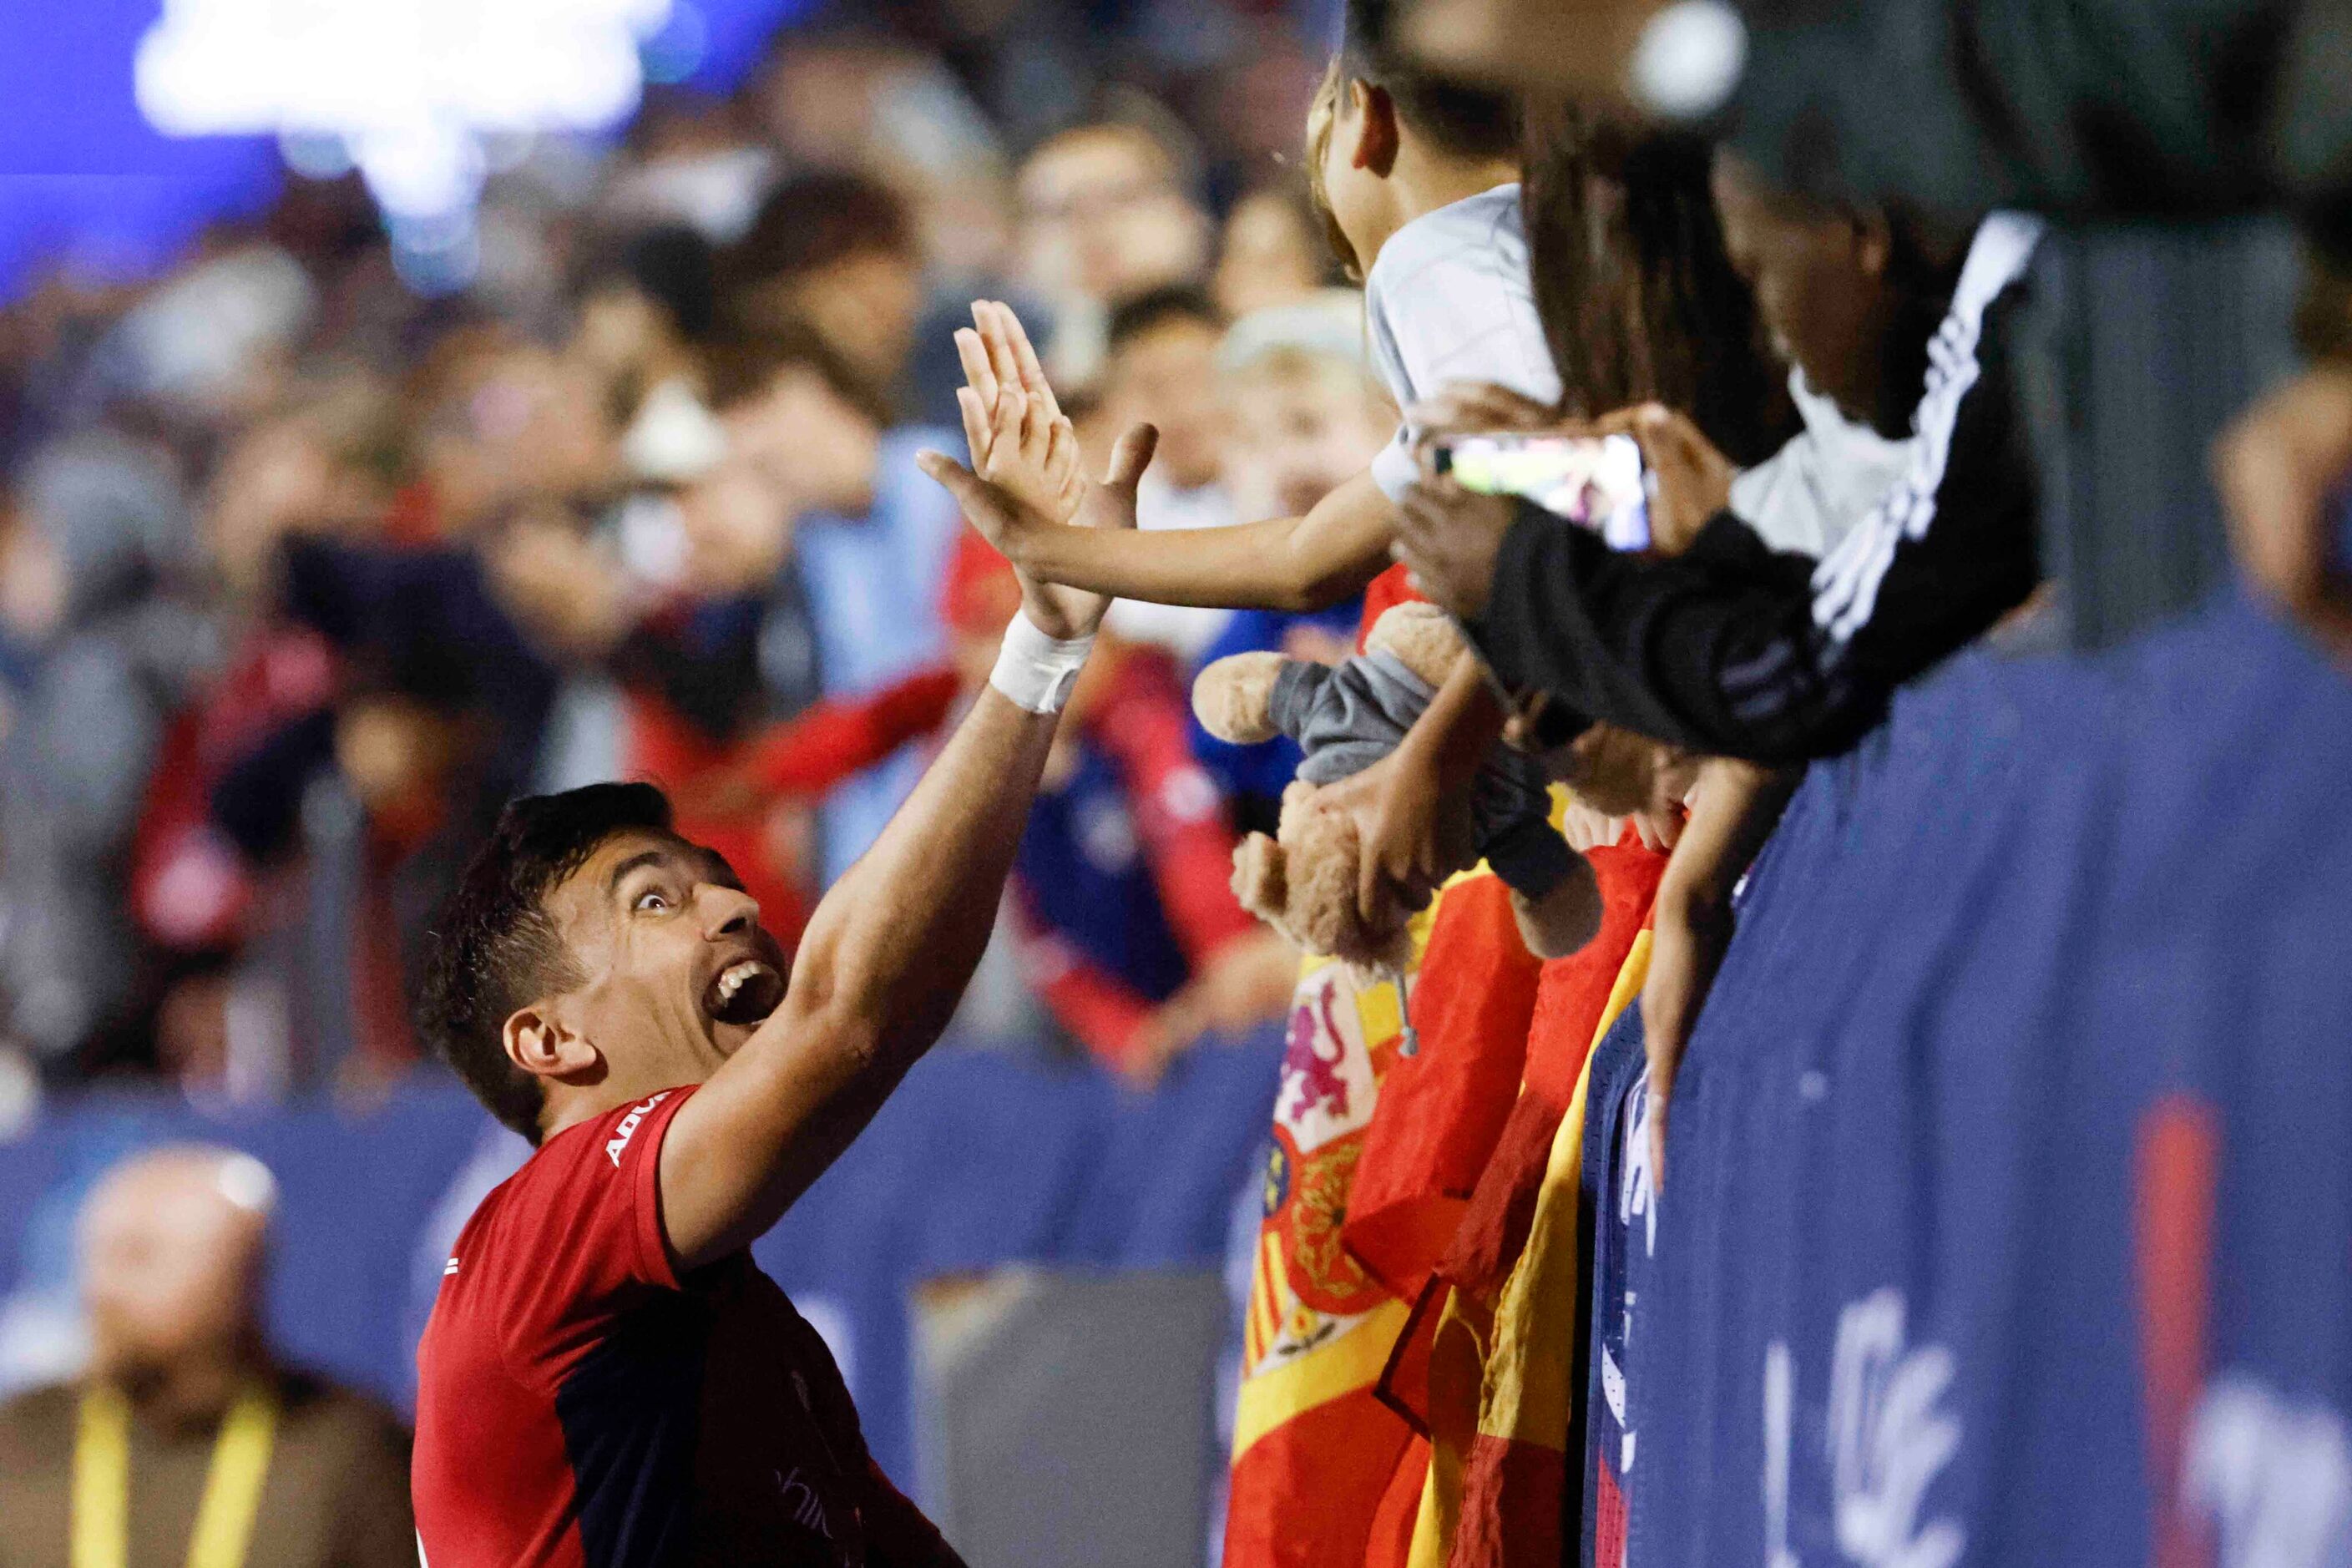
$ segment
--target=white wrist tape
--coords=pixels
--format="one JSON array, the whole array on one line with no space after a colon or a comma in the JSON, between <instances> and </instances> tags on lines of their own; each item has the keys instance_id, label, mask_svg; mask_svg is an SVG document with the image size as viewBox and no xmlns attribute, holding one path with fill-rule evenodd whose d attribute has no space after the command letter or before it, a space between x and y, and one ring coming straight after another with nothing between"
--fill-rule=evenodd
<instances>
[{"instance_id":1,"label":"white wrist tape","mask_svg":"<svg viewBox=\"0 0 2352 1568\"><path fill-rule=\"evenodd\" d=\"M1032 713L1049 714L1061 710L1096 641L1093 636L1066 641L1055 640L1034 626L1024 614L1016 614L1007 626L989 684L1018 707Z\"/></svg>"}]
</instances>

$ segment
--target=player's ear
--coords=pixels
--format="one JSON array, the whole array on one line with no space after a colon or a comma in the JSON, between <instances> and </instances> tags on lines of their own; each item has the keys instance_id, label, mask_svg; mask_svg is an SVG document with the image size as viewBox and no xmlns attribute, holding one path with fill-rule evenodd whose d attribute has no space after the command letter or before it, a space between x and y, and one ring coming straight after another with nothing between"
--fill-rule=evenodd
<instances>
[{"instance_id":1,"label":"player's ear","mask_svg":"<svg viewBox=\"0 0 2352 1568\"><path fill-rule=\"evenodd\" d=\"M1391 173L1399 153L1400 131L1394 100L1387 89L1353 79L1348 89L1356 107L1355 145L1349 157L1352 164L1384 179Z\"/></svg>"},{"instance_id":2,"label":"player's ear","mask_svg":"<svg viewBox=\"0 0 2352 1568\"><path fill-rule=\"evenodd\" d=\"M595 1064L598 1053L591 1043L564 1026L551 1007L534 1003L512 1013L503 1025L502 1042L509 1059L522 1071L538 1078L566 1079Z\"/></svg>"}]
</instances>

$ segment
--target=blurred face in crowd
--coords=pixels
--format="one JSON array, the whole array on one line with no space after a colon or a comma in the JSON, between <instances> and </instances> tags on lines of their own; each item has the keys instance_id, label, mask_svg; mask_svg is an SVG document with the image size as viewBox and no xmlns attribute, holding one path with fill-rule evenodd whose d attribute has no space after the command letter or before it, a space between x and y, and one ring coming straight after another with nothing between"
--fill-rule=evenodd
<instances>
[{"instance_id":1,"label":"blurred face in crowd","mask_svg":"<svg viewBox=\"0 0 2352 1568\"><path fill-rule=\"evenodd\" d=\"M511 501L539 496L572 498L593 495L613 485L619 471L616 428L598 378L584 365L531 346L509 347L489 356L464 379L453 401L439 411L423 448L446 526L462 535Z\"/></svg>"},{"instance_id":2,"label":"blurred face in crowd","mask_svg":"<svg viewBox=\"0 0 2352 1568\"><path fill-rule=\"evenodd\" d=\"M679 495L679 513L687 544L687 580L698 592L720 596L765 592L789 555L793 518L790 504L770 475L746 458L736 454Z\"/></svg>"},{"instance_id":3,"label":"blurred face in crowd","mask_svg":"<svg viewBox=\"0 0 2352 1568\"><path fill-rule=\"evenodd\" d=\"M759 395L729 407L721 416L732 452L766 478L783 507L790 511L820 510L859 516L871 505L881 436L870 416L841 395L814 366L802 363L785 366Z\"/></svg>"},{"instance_id":4,"label":"blurred face in crowd","mask_svg":"<svg viewBox=\"0 0 2352 1568\"><path fill-rule=\"evenodd\" d=\"M187 1363L231 1361L257 1331L258 1287L272 1184L267 1170L248 1156L214 1150L162 1150L120 1165L101 1181L85 1205L80 1221L81 1285L99 1373L131 1386L173 1372Z\"/></svg>"},{"instance_id":5,"label":"blurred face in crowd","mask_svg":"<svg viewBox=\"0 0 2352 1568\"><path fill-rule=\"evenodd\" d=\"M64 621L72 588L65 561L48 533L5 495L0 495L0 634L22 644L37 645L46 640Z\"/></svg>"},{"instance_id":6,"label":"blurred face in crowd","mask_svg":"<svg viewBox=\"0 0 2352 1568\"><path fill-rule=\"evenodd\" d=\"M612 836L546 898L545 910L582 978L578 986L517 1012L505 1026L508 1051L526 1069L567 1079L588 1073L635 1096L680 1083L701 1081L746 1042L783 998L789 964L777 939L760 923L759 908L719 856L671 835L633 829Z\"/></svg>"},{"instance_id":7,"label":"blurred face in crowd","mask_svg":"<svg viewBox=\"0 0 2352 1568\"><path fill-rule=\"evenodd\" d=\"M613 543L598 536L578 514L557 502L541 502L516 515L483 542L483 561L500 604L539 647L559 659L593 658L610 648L625 633L632 609L630 586Z\"/></svg>"},{"instance_id":8,"label":"blurred face in crowd","mask_svg":"<svg viewBox=\"0 0 2352 1568\"><path fill-rule=\"evenodd\" d=\"M919 257L879 247L856 250L824 264L767 283L746 306L746 320L755 326L762 322L800 322L813 331L868 384L886 389L898 384L913 342L924 303L923 274Z\"/></svg>"},{"instance_id":9,"label":"blurred face in crowd","mask_svg":"<svg viewBox=\"0 0 2352 1568\"><path fill-rule=\"evenodd\" d=\"M599 288L582 303L578 326L567 348L567 354L606 387L641 388L681 369L685 354L671 320L660 305L635 287L615 284Z\"/></svg>"},{"instance_id":10,"label":"blurred face in crowd","mask_svg":"<svg viewBox=\"0 0 2352 1568\"><path fill-rule=\"evenodd\" d=\"M1736 269L1753 289L1759 312L1780 354L1801 368L1815 390L1834 399L1851 417L1870 421L1877 416L1882 343L1894 303L1886 278L1892 246L1884 214L1853 214L1772 190L1732 157L1718 156L1713 183L1727 249Z\"/></svg>"},{"instance_id":11,"label":"blurred face in crowd","mask_svg":"<svg viewBox=\"0 0 2352 1568\"><path fill-rule=\"evenodd\" d=\"M391 498L382 479L342 452L320 422L296 413L256 426L227 449L215 471L202 523L204 544L223 582L240 595L258 592L267 581L274 551L288 537L310 532L343 531L381 518Z\"/></svg>"},{"instance_id":12,"label":"blurred face in crowd","mask_svg":"<svg viewBox=\"0 0 2352 1568\"><path fill-rule=\"evenodd\" d=\"M1208 220L1180 187L1167 153L1141 130L1108 124L1068 132L1044 143L1022 168L1017 186L1025 263L1032 285L1049 294L1076 293L1101 303L1115 303L1161 285L1192 279L1207 261Z\"/></svg>"},{"instance_id":13,"label":"blurred face in crowd","mask_svg":"<svg viewBox=\"0 0 2352 1568\"><path fill-rule=\"evenodd\" d=\"M1160 433L1153 468L1179 489L1192 489L1216 481L1226 436L1224 410L1218 396L1215 355L1222 333L1213 323L1193 317L1170 314L1121 342L1110 356L1104 381L1104 421L1112 430L1125 430L1137 422L1150 422Z\"/></svg>"},{"instance_id":14,"label":"blurred face in crowd","mask_svg":"<svg viewBox=\"0 0 2352 1568\"><path fill-rule=\"evenodd\" d=\"M1314 290L1322 280L1324 242L1297 202L1277 189L1261 189L1242 198L1226 219L1212 291L1222 311L1232 320L1259 309L1293 301Z\"/></svg>"},{"instance_id":15,"label":"blurred face in crowd","mask_svg":"<svg viewBox=\"0 0 2352 1568\"><path fill-rule=\"evenodd\" d=\"M1227 375L1225 392L1231 434L1225 445L1223 478L1240 517L1300 516L1342 483L1364 470L1394 431L1396 416L1392 406L1358 366L1327 355L1292 350L1268 353Z\"/></svg>"},{"instance_id":16,"label":"blurred face in crowd","mask_svg":"<svg viewBox=\"0 0 2352 1568\"><path fill-rule=\"evenodd\" d=\"M347 700L336 713L334 748L339 769L352 795L376 824L396 830L427 830L435 825L448 794L448 786L468 747L463 721L405 695L381 692Z\"/></svg>"}]
</instances>

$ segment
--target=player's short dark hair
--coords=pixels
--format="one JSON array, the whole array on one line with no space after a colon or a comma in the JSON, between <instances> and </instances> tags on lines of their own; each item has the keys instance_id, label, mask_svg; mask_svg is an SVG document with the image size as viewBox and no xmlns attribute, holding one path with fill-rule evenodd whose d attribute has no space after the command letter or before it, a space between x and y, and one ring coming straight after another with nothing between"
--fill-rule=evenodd
<instances>
[{"instance_id":1,"label":"player's short dark hair","mask_svg":"<svg viewBox=\"0 0 2352 1568\"><path fill-rule=\"evenodd\" d=\"M1205 290L1192 284L1177 283L1154 287L1117 304L1108 314L1105 330L1106 352L1115 355L1132 342L1171 324L1198 324L1213 332L1222 332L1225 324L1221 311Z\"/></svg>"},{"instance_id":2,"label":"player's short dark hair","mask_svg":"<svg viewBox=\"0 0 2352 1568\"><path fill-rule=\"evenodd\" d=\"M671 805L660 790L647 784L599 784L552 795L517 799L505 807L489 839L472 859L430 933L417 1012L419 1032L499 1121L537 1144L544 1095L538 1081L509 1060L502 1042L505 1020L530 1002L579 984L576 964L546 910L546 898L614 835L626 831L673 832Z\"/></svg>"},{"instance_id":3,"label":"player's short dark hair","mask_svg":"<svg viewBox=\"0 0 2352 1568\"><path fill-rule=\"evenodd\" d=\"M1461 157L1515 158L1519 149L1521 128L1517 100L1507 92L1465 84L1425 68L1404 54L1393 38L1394 0L1347 0L1339 62L1342 76L1386 90L1403 126L1446 153Z\"/></svg>"}]
</instances>

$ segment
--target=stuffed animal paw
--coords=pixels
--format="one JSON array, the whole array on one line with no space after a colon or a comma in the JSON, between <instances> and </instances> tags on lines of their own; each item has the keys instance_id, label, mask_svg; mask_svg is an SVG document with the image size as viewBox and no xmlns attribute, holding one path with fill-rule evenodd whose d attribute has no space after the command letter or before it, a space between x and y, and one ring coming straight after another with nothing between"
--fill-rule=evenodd
<instances>
[{"instance_id":1,"label":"stuffed animal paw","mask_svg":"<svg viewBox=\"0 0 2352 1568\"><path fill-rule=\"evenodd\" d=\"M1287 733L1307 754L1285 796L1275 838L1255 834L1236 850L1234 889L1243 904L1308 952L1372 967L1402 963L1410 949L1403 919L1374 930L1360 917L1355 891L1360 844L1352 819L1334 806L1318 805L1318 791L1388 755L1423 712L1466 648L1452 618L1432 605L1394 605L1376 622L1363 653L1333 667L1263 651L1235 655L1211 664L1195 679L1192 706L1204 729L1225 741L1246 745ZM1592 871L1549 824L1548 785L1536 763L1500 745L1440 835L1448 871L1465 869L1483 856L1511 888L1515 921L1530 952L1549 959L1577 951L1598 931L1600 900Z\"/></svg>"}]
</instances>

